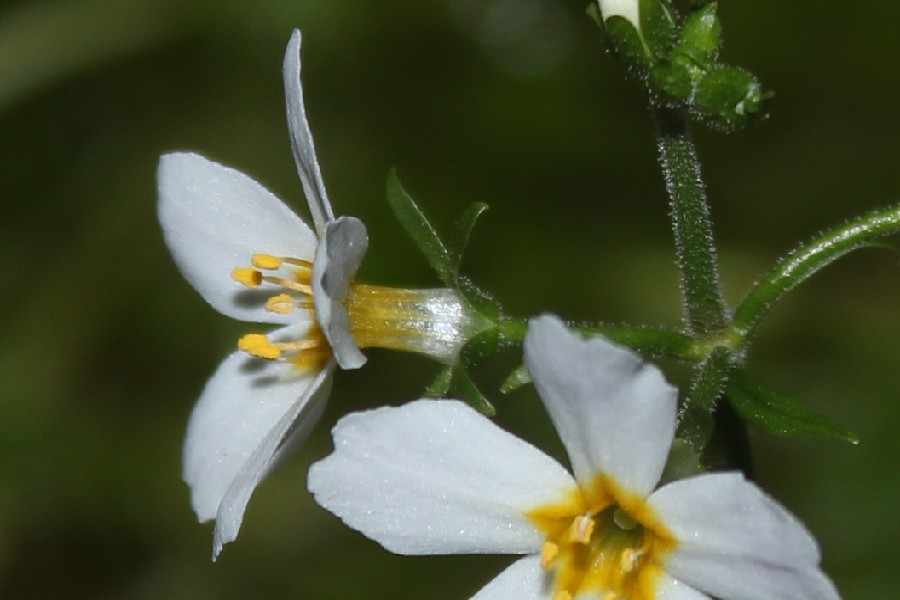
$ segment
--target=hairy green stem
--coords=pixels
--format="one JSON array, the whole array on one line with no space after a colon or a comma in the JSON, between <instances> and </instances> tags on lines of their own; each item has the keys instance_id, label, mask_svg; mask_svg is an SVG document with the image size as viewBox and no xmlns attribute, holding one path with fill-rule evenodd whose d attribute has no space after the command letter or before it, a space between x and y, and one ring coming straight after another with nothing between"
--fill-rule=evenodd
<instances>
[{"instance_id":1,"label":"hairy green stem","mask_svg":"<svg viewBox=\"0 0 900 600\"><path fill-rule=\"evenodd\" d=\"M689 332L703 335L721 330L726 325L727 311L720 287L709 210L698 157L685 119L675 111L663 107L654 109L657 125L659 159L670 200L671 215L684 302L685 322Z\"/></svg>"}]
</instances>

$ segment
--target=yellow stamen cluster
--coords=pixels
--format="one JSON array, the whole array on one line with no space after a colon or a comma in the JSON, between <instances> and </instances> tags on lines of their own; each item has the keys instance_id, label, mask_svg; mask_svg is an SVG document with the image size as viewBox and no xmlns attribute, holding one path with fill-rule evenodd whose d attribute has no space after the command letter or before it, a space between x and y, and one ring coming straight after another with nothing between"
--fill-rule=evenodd
<instances>
[{"instance_id":1,"label":"yellow stamen cluster","mask_svg":"<svg viewBox=\"0 0 900 600\"><path fill-rule=\"evenodd\" d=\"M311 283L312 263L301 259L279 257L267 254L254 254L251 258L251 266L235 268L231 274L234 280L249 288L256 288L265 282L278 287L281 291L269 297L264 304L267 311L281 315L289 314L298 309L314 312L314 303ZM320 368L331 356L331 348L318 326L314 324L302 339L273 342L265 334L253 333L244 335L238 341L238 348L255 357L268 360L284 359L289 361L299 368ZM279 276L273 273L287 264L291 272L291 278Z\"/></svg>"},{"instance_id":2,"label":"yellow stamen cluster","mask_svg":"<svg viewBox=\"0 0 900 600\"><path fill-rule=\"evenodd\" d=\"M598 476L591 485L577 489L560 502L540 507L527 515L547 536L541 551L541 566L553 575L553 600L571 600L580 594L591 593L605 600L655 600L655 592L665 556L678 545L673 535L668 531L641 497L627 492L607 476Z\"/></svg>"}]
</instances>

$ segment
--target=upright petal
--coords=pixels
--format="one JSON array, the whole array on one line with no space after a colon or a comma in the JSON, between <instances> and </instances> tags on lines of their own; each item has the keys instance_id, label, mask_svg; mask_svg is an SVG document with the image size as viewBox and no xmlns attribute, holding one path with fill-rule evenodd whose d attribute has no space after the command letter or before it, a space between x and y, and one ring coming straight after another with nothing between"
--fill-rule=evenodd
<instances>
[{"instance_id":1,"label":"upright petal","mask_svg":"<svg viewBox=\"0 0 900 600\"><path fill-rule=\"evenodd\" d=\"M524 344L525 364L567 450L577 479L582 482L590 481L599 473L609 475L628 490L646 495L654 488L664 467L674 434L677 391L667 383L657 368L643 362L631 352L600 338L585 340L567 330L558 318L547 315L531 320Z\"/></svg>"},{"instance_id":2,"label":"upright petal","mask_svg":"<svg viewBox=\"0 0 900 600\"><path fill-rule=\"evenodd\" d=\"M312 281L317 319L322 331L332 348L338 365L343 369L356 369L365 364L366 359L355 342L350 329L350 320L345 303L352 281L367 250L368 238L364 224L356 217L340 217L326 225L325 231L317 248L313 268Z\"/></svg>"},{"instance_id":3,"label":"upright petal","mask_svg":"<svg viewBox=\"0 0 900 600\"><path fill-rule=\"evenodd\" d=\"M529 509L560 500L577 485L563 467L532 446L506 432L460 401L419 400L397 408L383 408L345 416L334 429L335 452L311 467L307 484L319 504L392 552L404 554L479 553L527 553L539 551L544 536L524 515Z\"/></svg>"},{"instance_id":4,"label":"upright petal","mask_svg":"<svg viewBox=\"0 0 900 600\"><path fill-rule=\"evenodd\" d=\"M234 539L241 522L244 509L255 486L268 472L284 450L295 447L299 437L304 436L316 421L324 403L315 401L327 395L330 367L307 374L291 374L289 363L258 360L242 352L236 352L225 359L204 389L190 419L183 452L183 477L191 488L193 508L201 522L216 518L216 555L222 544ZM292 335L304 326L294 326L280 331Z\"/></svg>"},{"instance_id":5,"label":"upright petal","mask_svg":"<svg viewBox=\"0 0 900 600\"><path fill-rule=\"evenodd\" d=\"M179 152L162 155L158 169L158 184L159 194L158 215L166 241L181 272L193 287L219 312L240 320L283 324L297 321L297 315L280 315L264 310L265 296L234 281L231 275L233 269L249 265L252 253L263 253L312 260L317 240L306 224L274 195L245 174L192 153Z\"/></svg>"},{"instance_id":6,"label":"upright petal","mask_svg":"<svg viewBox=\"0 0 900 600\"><path fill-rule=\"evenodd\" d=\"M507 568L478 592L470 600L551 600L552 592L548 575L540 566L540 557L535 555L519 559Z\"/></svg>"},{"instance_id":7,"label":"upright petal","mask_svg":"<svg viewBox=\"0 0 900 600\"><path fill-rule=\"evenodd\" d=\"M667 558L666 568L671 575L715 597L725 600L754 600L760 598L776 600L837 600L839 596L831 583L819 569L819 551L815 541L799 521L755 486L736 473L702 475L665 485L650 496L648 503L678 540L678 546Z\"/></svg>"},{"instance_id":8,"label":"upright petal","mask_svg":"<svg viewBox=\"0 0 900 600\"><path fill-rule=\"evenodd\" d=\"M301 32L296 29L292 33L285 54L283 66L283 77L285 89L286 109L291 145L298 172L317 232L320 236L324 233L325 225L334 218L332 209L326 190L317 159L312 135L305 112L301 79L301 59L300 55L301 39Z\"/></svg>"}]
</instances>

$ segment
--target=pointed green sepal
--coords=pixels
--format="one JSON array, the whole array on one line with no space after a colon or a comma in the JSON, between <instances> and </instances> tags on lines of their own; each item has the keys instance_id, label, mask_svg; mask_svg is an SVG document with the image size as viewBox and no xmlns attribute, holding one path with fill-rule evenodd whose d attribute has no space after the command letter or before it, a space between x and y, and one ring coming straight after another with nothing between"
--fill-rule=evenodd
<instances>
[{"instance_id":1,"label":"pointed green sepal","mask_svg":"<svg viewBox=\"0 0 900 600\"><path fill-rule=\"evenodd\" d=\"M448 242L449 252L453 272L458 276L461 262L475 224L479 217L489 208L486 203L477 202L470 205L465 211L458 222L455 233L455 237Z\"/></svg>"},{"instance_id":2,"label":"pointed green sepal","mask_svg":"<svg viewBox=\"0 0 900 600\"><path fill-rule=\"evenodd\" d=\"M618 16L614 16L604 21L604 30L610 47L616 57L629 71L634 76L641 78L645 75L650 67L652 59L649 49L645 44L634 25L625 18Z\"/></svg>"},{"instance_id":3,"label":"pointed green sepal","mask_svg":"<svg viewBox=\"0 0 900 600\"><path fill-rule=\"evenodd\" d=\"M449 365L441 369L430 385L429 383L423 395L429 398L441 398L446 397L450 388L454 366Z\"/></svg>"},{"instance_id":4,"label":"pointed green sepal","mask_svg":"<svg viewBox=\"0 0 900 600\"><path fill-rule=\"evenodd\" d=\"M415 202L403 187L396 175L396 171L392 169L389 174L387 184L387 196L391 209L403 228L424 255L429 264L435 271L442 282L449 287L456 287L456 274L453 261L447 248L438 236L436 231Z\"/></svg>"},{"instance_id":5,"label":"pointed green sepal","mask_svg":"<svg viewBox=\"0 0 900 600\"><path fill-rule=\"evenodd\" d=\"M858 445L858 437L851 431L837 424L825 417L805 407L794 399L763 384L738 369L732 375L728 383L726 396L739 415L746 421L753 424L770 433L788 436L815 436L836 438Z\"/></svg>"},{"instance_id":6,"label":"pointed green sepal","mask_svg":"<svg viewBox=\"0 0 900 600\"><path fill-rule=\"evenodd\" d=\"M674 46L678 38L677 26L673 15L669 8L668 3L662 0L639 0L639 9L640 32L653 57L667 56Z\"/></svg>"},{"instance_id":7,"label":"pointed green sepal","mask_svg":"<svg viewBox=\"0 0 900 600\"><path fill-rule=\"evenodd\" d=\"M721 42L721 26L717 13L717 4L713 2L691 14L687 19L682 29L681 39L675 51L691 59L704 70L713 64L718 54Z\"/></svg>"},{"instance_id":8,"label":"pointed green sepal","mask_svg":"<svg viewBox=\"0 0 900 600\"><path fill-rule=\"evenodd\" d=\"M768 102L773 96L772 92L764 91L760 83L754 75L741 68L721 65L715 65L708 70L698 82L695 93L690 104L691 111L697 120L714 129L725 132L732 132L751 124L767 116L766 108Z\"/></svg>"},{"instance_id":9,"label":"pointed green sepal","mask_svg":"<svg viewBox=\"0 0 900 600\"><path fill-rule=\"evenodd\" d=\"M500 386L500 392L504 394L510 393L531 382L530 375L525 365L521 365L510 373Z\"/></svg>"}]
</instances>

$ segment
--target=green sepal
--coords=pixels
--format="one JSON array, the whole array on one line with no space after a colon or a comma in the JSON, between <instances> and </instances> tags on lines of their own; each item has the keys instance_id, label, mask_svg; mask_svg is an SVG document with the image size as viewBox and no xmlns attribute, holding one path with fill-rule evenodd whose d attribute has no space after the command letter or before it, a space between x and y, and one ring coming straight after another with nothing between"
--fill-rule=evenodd
<instances>
[{"instance_id":1,"label":"green sepal","mask_svg":"<svg viewBox=\"0 0 900 600\"><path fill-rule=\"evenodd\" d=\"M475 202L466 209L457 224L454 238L448 241L448 248L452 267L454 274L458 277L461 262L475 224L479 217L489 208L487 204L479 202Z\"/></svg>"},{"instance_id":2,"label":"green sepal","mask_svg":"<svg viewBox=\"0 0 900 600\"><path fill-rule=\"evenodd\" d=\"M633 24L623 17L619 16L614 16L604 21L604 30L610 47L617 59L636 77L643 78L650 68L652 57L648 48Z\"/></svg>"},{"instance_id":3,"label":"green sepal","mask_svg":"<svg viewBox=\"0 0 900 600\"><path fill-rule=\"evenodd\" d=\"M424 255L429 264L435 271L442 282L449 287L456 287L456 274L453 261L447 248L438 236L436 231L412 198L403 187L398 178L394 169L389 172L387 184L387 198L391 209L403 228Z\"/></svg>"},{"instance_id":4,"label":"green sepal","mask_svg":"<svg viewBox=\"0 0 900 600\"><path fill-rule=\"evenodd\" d=\"M654 65L649 72L649 84L651 88L657 95L657 103L666 106L683 111L693 94L698 82L703 76L702 71L689 59L675 55L671 61L662 61Z\"/></svg>"},{"instance_id":5,"label":"green sepal","mask_svg":"<svg viewBox=\"0 0 900 600\"><path fill-rule=\"evenodd\" d=\"M678 40L678 29L673 15L669 9L667 3L662 0L639 0L639 7L640 32L653 57L659 57L668 55Z\"/></svg>"},{"instance_id":6,"label":"green sepal","mask_svg":"<svg viewBox=\"0 0 900 600\"><path fill-rule=\"evenodd\" d=\"M489 294L474 284L468 277L460 276L451 287L455 287L477 312L489 320L495 323L502 318L502 310L500 304Z\"/></svg>"},{"instance_id":7,"label":"green sepal","mask_svg":"<svg viewBox=\"0 0 900 600\"><path fill-rule=\"evenodd\" d=\"M674 51L689 58L702 68L706 69L714 62L718 54L721 42L721 25L717 13L717 4L713 2L691 14L686 20L682 29L680 42Z\"/></svg>"},{"instance_id":8,"label":"green sepal","mask_svg":"<svg viewBox=\"0 0 900 600\"><path fill-rule=\"evenodd\" d=\"M468 367L478 364L487 358L495 354L500 344L500 332L495 328L491 328L477 334L467 341L460 351L460 355L459 362Z\"/></svg>"},{"instance_id":9,"label":"green sepal","mask_svg":"<svg viewBox=\"0 0 900 600\"><path fill-rule=\"evenodd\" d=\"M725 132L731 132L747 126L767 116L766 107L773 94L764 90L754 75L743 69L731 66L715 65L708 70L703 77L699 79L690 107L692 113L699 121L712 128Z\"/></svg>"},{"instance_id":10,"label":"green sepal","mask_svg":"<svg viewBox=\"0 0 900 600\"><path fill-rule=\"evenodd\" d=\"M510 393L531 382L530 374L524 364L518 367L510 373L500 386L500 392L504 394Z\"/></svg>"},{"instance_id":11,"label":"green sepal","mask_svg":"<svg viewBox=\"0 0 900 600\"><path fill-rule=\"evenodd\" d=\"M429 398L439 398L446 397L450 387L454 369L454 365L449 365L441 369L441 370L430 384L426 388L424 395Z\"/></svg>"},{"instance_id":12,"label":"green sepal","mask_svg":"<svg viewBox=\"0 0 900 600\"><path fill-rule=\"evenodd\" d=\"M429 398L444 398L453 397L464 401L486 416L496 416L496 410L480 390L468 374L462 364L456 363L441 370L430 385L426 388L425 396Z\"/></svg>"},{"instance_id":13,"label":"green sepal","mask_svg":"<svg viewBox=\"0 0 900 600\"><path fill-rule=\"evenodd\" d=\"M835 423L826 417L807 408L792 398L763 384L740 370L736 370L729 379L726 394L728 400L743 419L772 434L791 436L813 436L837 438L855 444L859 443L858 437L851 431Z\"/></svg>"}]
</instances>

